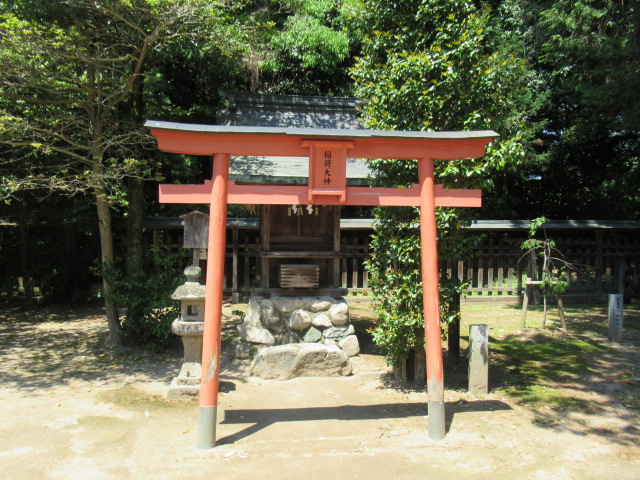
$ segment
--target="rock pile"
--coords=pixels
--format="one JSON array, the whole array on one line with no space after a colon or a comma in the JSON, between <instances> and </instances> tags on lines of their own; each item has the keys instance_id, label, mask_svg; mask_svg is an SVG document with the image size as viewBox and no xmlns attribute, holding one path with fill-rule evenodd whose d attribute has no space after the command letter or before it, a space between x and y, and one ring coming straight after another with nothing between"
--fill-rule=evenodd
<instances>
[{"instance_id":1,"label":"rock pile","mask_svg":"<svg viewBox=\"0 0 640 480\"><path fill-rule=\"evenodd\" d=\"M246 344L262 346L255 359L252 369L252 374L266 378L291 378L295 376L348 375L352 371L347 357L359 355L360 349L353 325L349 324L349 309L345 300L326 296L304 297L289 297L277 296L269 298L255 296L250 299L244 321L237 329L243 342L236 342L232 347L234 354L238 357L249 356L253 349ZM279 368L274 367L275 363L280 363ZM281 373L266 373L269 370ZM306 365L315 364L313 368ZM289 344L300 344L295 347Z\"/></svg>"}]
</instances>

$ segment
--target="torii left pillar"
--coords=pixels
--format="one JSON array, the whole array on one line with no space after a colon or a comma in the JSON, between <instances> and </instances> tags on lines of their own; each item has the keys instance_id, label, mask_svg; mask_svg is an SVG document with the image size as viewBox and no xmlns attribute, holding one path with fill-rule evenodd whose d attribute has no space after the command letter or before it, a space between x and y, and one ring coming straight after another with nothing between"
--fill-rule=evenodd
<instances>
[{"instance_id":1,"label":"torii left pillar","mask_svg":"<svg viewBox=\"0 0 640 480\"><path fill-rule=\"evenodd\" d=\"M199 414L197 433L197 447L201 449L209 449L215 447L216 435L221 345L221 332L224 274L227 210L228 176L230 158L228 154L215 154L213 162L212 187L211 192L206 281L206 298L204 316L204 325L202 355L202 369Z\"/></svg>"}]
</instances>

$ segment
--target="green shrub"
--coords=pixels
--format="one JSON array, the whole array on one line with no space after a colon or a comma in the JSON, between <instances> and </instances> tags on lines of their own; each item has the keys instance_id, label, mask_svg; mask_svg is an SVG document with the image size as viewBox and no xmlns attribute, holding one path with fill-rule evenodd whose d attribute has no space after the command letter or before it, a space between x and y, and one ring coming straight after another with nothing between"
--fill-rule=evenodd
<instances>
[{"instance_id":1,"label":"green shrub","mask_svg":"<svg viewBox=\"0 0 640 480\"><path fill-rule=\"evenodd\" d=\"M171 299L171 295L180 284L184 283L185 278L182 274L182 269L187 262L186 255L167 255L164 251L152 250L147 255L147 265L149 273L125 276L120 272L110 269L109 274L114 286L114 293L111 299L119 309L126 309L127 313L122 325L125 341L130 344L143 345L155 351L161 351L167 348L172 338L171 323L179 316L180 306L178 301Z\"/></svg>"}]
</instances>

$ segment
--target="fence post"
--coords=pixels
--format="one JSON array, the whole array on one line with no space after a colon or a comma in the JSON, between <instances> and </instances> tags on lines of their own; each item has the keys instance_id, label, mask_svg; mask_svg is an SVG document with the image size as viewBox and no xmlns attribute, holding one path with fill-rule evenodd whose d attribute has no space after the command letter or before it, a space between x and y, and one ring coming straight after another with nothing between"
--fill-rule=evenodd
<instances>
[{"instance_id":1,"label":"fence post","mask_svg":"<svg viewBox=\"0 0 640 480\"><path fill-rule=\"evenodd\" d=\"M238 273L239 245L239 232L237 228L232 229L232 303L239 303L239 296Z\"/></svg>"},{"instance_id":2,"label":"fence post","mask_svg":"<svg viewBox=\"0 0 640 480\"><path fill-rule=\"evenodd\" d=\"M526 328L526 318L530 297L531 292L531 288L529 284L531 282L531 278L529 276L526 280L524 289L523 304L521 316L521 324L520 326L522 329Z\"/></svg>"},{"instance_id":3,"label":"fence post","mask_svg":"<svg viewBox=\"0 0 640 480\"><path fill-rule=\"evenodd\" d=\"M527 280L538 281L538 270L536 253L532 248L529 252L529 265L530 279L528 278ZM529 292L533 298L532 299L532 305L540 305L540 296L537 290L530 290ZM525 290L526 292L526 285Z\"/></svg>"}]
</instances>

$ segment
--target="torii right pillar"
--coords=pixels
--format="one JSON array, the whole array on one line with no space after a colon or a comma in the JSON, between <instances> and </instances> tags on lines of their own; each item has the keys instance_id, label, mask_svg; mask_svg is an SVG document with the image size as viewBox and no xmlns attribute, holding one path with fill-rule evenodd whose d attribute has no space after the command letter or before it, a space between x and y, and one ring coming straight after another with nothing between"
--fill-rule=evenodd
<instances>
[{"instance_id":1,"label":"torii right pillar","mask_svg":"<svg viewBox=\"0 0 640 480\"><path fill-rule=\"evenodd\" d=\"M435 210L435 193L434 160L429 158L423 158L418 160L420 194L420 222L424 316L427 374L428 404L428 427L429 437L435 440L442 440L446 434L445 421L443 368L440 319L439 290L439 282L436 221Z\"/></svg>"}]
</instances>

